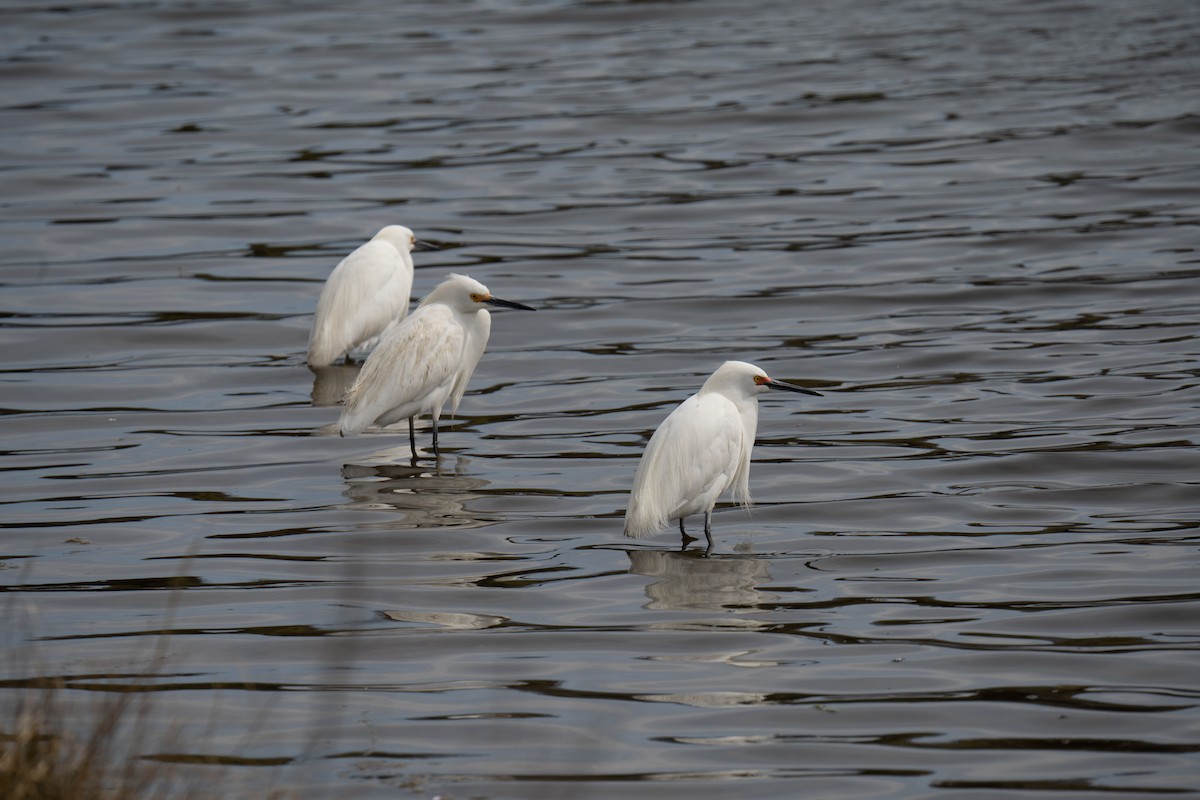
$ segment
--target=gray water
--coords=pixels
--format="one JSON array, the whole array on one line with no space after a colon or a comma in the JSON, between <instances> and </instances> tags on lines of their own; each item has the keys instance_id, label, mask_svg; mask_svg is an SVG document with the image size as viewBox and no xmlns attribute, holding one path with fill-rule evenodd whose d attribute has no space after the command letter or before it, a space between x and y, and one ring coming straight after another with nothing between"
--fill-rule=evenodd
<instances>
[{"instance_id":1,"label":"gray water","mask_svg":"<svg viewBox=\"0 0 1200 800\"><path fill-rule=\"evenodd\" d=\"M1198 381L1200 361L1200 14L1193 0L1113 2L620 2L481 0L230 3L7 3L0 9L3 483L0 577L6 595L0 701L6 709L55 678L74 709L121 689L147 688L152 718L175 733L135 747L232 797L278 788L302 798L1042 798L1200 796ZM343 255L388 223L406 224L438 249L417 253L416 297L455 270L539 311L495 313L491 344L435 460L411 461L403 428L345 440L330 432L352 367L311 374L303 355L319 286ZM824 394L764 398L750 483L756 507L718 506L711 557L670 531L653 540L624 539L621 519L637 458L655 426L721 362L736 357Z\"/></svg>"}]
</instances>

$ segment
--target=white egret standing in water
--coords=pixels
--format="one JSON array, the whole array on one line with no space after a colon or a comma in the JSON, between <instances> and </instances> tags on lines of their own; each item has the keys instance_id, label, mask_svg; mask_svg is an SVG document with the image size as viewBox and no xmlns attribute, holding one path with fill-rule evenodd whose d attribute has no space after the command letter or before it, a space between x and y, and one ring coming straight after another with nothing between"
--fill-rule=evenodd
<instances>
[{"instance_id":1,"label":"white egret standing in water","mask_svg":"<svg viewBox=\"0 0 1200 800\"><path fill-rule=\"evenodd\" d=\"M438 453L438 420L448 399L454 412L483 353L490 335L491 320L487 305L529 310L535 309L522 304L493 297L487 287L472 278L452 274L422 301L410 316L384 335L376 348L368 357L356 381L347 394L338 425L341 436L354 436L371 424L387 425L408 418L412 457L417 458L413 417L428 412L433 418L433 453Z\"/></svg>"},{"instance_id":2,"label":"white egret standing in water","mask_svg":"<svg viewBox=\"0 0 1200 800\"><path fill-rule=\"evenodd\" d=\"M401 321L407 314L413 282L412 248L418 243L410 228L398 225L389 225L380 230L373 238L350 253L332 271L321 291L309 340L307 363L312 369L329 366L349 352L374 346L384 332Z\"/></svg>"},{"instance_id":3,"label":"white egret standing in water","mask_svg":"<svg viewBox=\"0 0 1200 800\"><path fill-rule=\"evenodd\" d=\"M707 379L698 392L674 409L653 434L637 467L625 519L625 535L636 538L652 535L667 525L670 520L678 519L684 546L691 540L684 527L684 517L703 512L708 551L712 550L711 513L720 494L732 487L734 498L748 508L751 504L748 476L758 417L758 394L773 389L821 396L818 392L771 379L761 368L742 361L726 361Z\"/></svg>"}]
</instances>

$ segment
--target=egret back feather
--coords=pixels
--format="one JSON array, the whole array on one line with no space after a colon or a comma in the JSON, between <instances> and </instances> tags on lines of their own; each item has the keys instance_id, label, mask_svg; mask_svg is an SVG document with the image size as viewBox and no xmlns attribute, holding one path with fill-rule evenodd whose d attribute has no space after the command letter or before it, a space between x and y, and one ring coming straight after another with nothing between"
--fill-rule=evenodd
<instances>
[{"instance_id":1,"label":"egret back feather","mask_svg":"<svg viewBox=\"0 0 1200 800\"><path fill-rule=\"evenodd\" d=\"M376 420L385 425L423 413L438 415L449 394L465 339L461 326L456 323L452 310L441 304L432 304L420 308L389 332L368 359L354 384L347 394L339 425L342 435L356 435Z\"/></svg>"},{"instance_id":2,"label":"egret back feather","mask_svg":"<svg viewBox=\"0 0 1200 800\"><path fill-rule=\"evenodd\" d=\"M412 262L409 254L385 239L373 238L345 257L331 273L319 297L309 344L308 364L315 367L327 366L347 352L371 346L406 315L412 286Z\"/></svg>"},{"instance_id":3,"label":"egret back feather","mask_svg":"<svg viewBox=\"0 0 1200 800\"><path fill-rule=\"evenodd\" d=\"M668 521L711 509L719 496L735 482L738 499L748 506L748 464L752 438L748 439L738 405L717 392L696 394L687 399L668 416L653 435L637 468L625 524L625 535L637 538L651 535L667 525Z\"/></svg>"}]
</instances>

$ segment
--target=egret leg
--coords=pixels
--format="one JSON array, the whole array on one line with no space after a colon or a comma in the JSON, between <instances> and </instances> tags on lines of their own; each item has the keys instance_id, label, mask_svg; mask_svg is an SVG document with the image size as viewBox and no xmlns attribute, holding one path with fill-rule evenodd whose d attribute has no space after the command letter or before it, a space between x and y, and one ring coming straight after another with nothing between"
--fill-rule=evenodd
<instances>
[{"instance_id":1,"label":"egret leg","mask_svg":"<svg viewBox=\"0 0 1200 800\"><path fill-rule=\"evenodd\" d=\"M417 450L415 438L415 433L414 418L410 417L408 420L410 447L413 459L417 459Z\"/></svg>"},{"instance_id":2,"label":"egret leg","mask_svg":"<svg viewBox=\"0 0 1200 800\"><path fill-rule=\"evenodd\" d=\"M706 511L704 515L704 530L707 541L706 555L710 554L714 546L711 530L711 511Z\"/></svg>"},{"instance_id":3,"label":"egret leg","mask_svg":"<svg viewBox=\"0 0 1200 800\"><path fill-rule=\"evenodd\" d=\"M682 516L679 520L679 528L682 542L681 545L681 551L685 551L687 548L689 543L696 539L687 534Z\"/></svg>"},{"instance_id":4,"label":"egret leg","mask_svg":"<svg viewBox=\"0 0 1200 800\"><path fill-rule=\"evenodd\" d=\"M433 450L435 457L440 456L438 448L438 422L436 416L433 420L433 429L432 436Z\"/></svg>"}]
</instances>

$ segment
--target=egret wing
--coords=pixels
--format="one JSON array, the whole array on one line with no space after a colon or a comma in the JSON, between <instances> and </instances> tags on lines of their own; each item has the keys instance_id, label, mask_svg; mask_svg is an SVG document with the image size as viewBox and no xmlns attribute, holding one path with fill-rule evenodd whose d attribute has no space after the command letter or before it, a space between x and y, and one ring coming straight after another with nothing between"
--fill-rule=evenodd
<instances>
[{"instance_id":1,"label":"egret wing","mask_svg":"<svg viewBox=\"0 0 1200 800\"><path fill-rule=\"evenodd\" d=\"M668 416L652 436L637 469L627 515L626 532L630 535L645 535L664 526L668 520L710 509L738 472L741 459L745 429L735 405L720 395L696 395L685 401Z\"/></svg>"},{"instance_id":2,"label":"egret wing","mask_svg":"<svg viewBox=\"0 0 1200 800\"><path fill-rule=\"evenodd\" d=\"M345 352L370 343L407 313L412 284L411 260L386 241L372 240L361 246L344 258L330 275L319 299L310 342L310 364L317 366L330 363Z\"/></svg>"},{"instance_id":3,"label":"egret wing","mask_svg":"<svg viewBox=\"0 0 1200 800\"><path fill-rule=\"evenodd\" d=\"M452 312L443 305L435 304L419 309L386 334L367 359L355 383L347 394L339 425L343 435L353 435L384 416L393 421L429 411L430 399L439 389L446 390L454 378L464 345L464 335L461 327L455 323Z\"/></svg>"}]
</instances>

